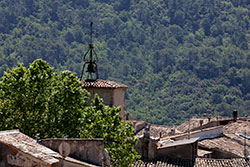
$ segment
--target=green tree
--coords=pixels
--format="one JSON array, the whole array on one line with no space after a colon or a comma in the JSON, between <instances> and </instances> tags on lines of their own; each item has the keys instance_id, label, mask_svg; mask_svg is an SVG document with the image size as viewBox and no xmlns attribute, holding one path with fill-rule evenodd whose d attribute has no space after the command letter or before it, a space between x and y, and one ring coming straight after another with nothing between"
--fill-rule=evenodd
<instances>
[{"instance_id":1,"label":"green tree","mask_svg":"<svg viewBox=\"0 0 250 167\"><path fill-rule=\"evenodd\" d=\"M65 135L69 135L69 137L79 137L78 133L80 129L81 121L80 119L83 115L82 111L87 105L88 93L81 88L81 84L78 80L75 74L68 71L63 72L58 76L49 65L49 64L42 60L35 60L30 66L28 70L20 64L11 70L7 70L1 79L0 84L1 93L0 98L2 99L1 118L1 129L12 129L17 128L29 136L37 138L56 137L62 137Z\"/></svg>"},{"instance_id":2,"label":"green tree","mask_svg":"<svg viewBox=\"0 0 250 167\"><path fill-rule=\"evenodd\" d=\"M20 64L12 70L8 69L0 80L0 130L13 129L20 129L20 131L34 138L43 138L62 137L66 136L76 138L80 137L97 138L103 138L105 142L105 147L109 151L114 166L127 166L139 157L133 147L137 143L134 136L132 124L121 120L119 113L120 109L118 108L105 106L100 98L96 96L90 106L88 100L89 95L87 91L82 88L82 84L73 72L67 71L61 72L60 75L54 72L47 62L39 59L34 61L27 69Z\"/></svg>"},{"instance_id":3,"label":"green tree","mask_svg":"<svg viewBox=\"0 0 250 167\"><path fill-rule=\"evenodd\" d=\"M83 132L81 137L94 138L103 138L105 143L106 148L110 154L113 166L122 166L126 167L137 159L140 158L139 157L134 148L136 141L133 131L133 127L132 123L123 121L122 120L119 114L120 108L110 107L104 105L102 100L96 95L92 102L91 106L87 108L87 112L86 112L84 117L82 126Z\"/></svg>"}]
</instances>

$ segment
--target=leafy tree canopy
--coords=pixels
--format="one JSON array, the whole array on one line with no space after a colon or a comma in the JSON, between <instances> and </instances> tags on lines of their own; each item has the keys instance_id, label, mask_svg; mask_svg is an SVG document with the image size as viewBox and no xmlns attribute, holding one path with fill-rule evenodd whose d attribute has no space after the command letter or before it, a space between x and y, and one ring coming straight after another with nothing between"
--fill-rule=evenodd
<instances>
[{"instance_id":1,"label":"leafy tree canopy","mask_svg":"<svg viewBox=\"0 0 250 167\"><path fill-rule=\"evenodd\" d=\"M40 59L33 62L27 69L20 64L12 70L8 69L0 80L0 130L13 129L20 129L20 131L34 138L43 138L62 137L66 136L76 138L82 137L93 138L104 138L105 146L109 152L114 166L127 166L139 157L133 148L136 143L136 139L133 135L132 123L122 121L119 114L120 108L105 106L100 98L96 95L91 105L86 104L90 94L82 88L82 84L76 76L76 74L69 71L64 71L58 74L50 67L48 63Z\"/></svg>"},{"instance_id":2,"label":"leafy tree canopy","mask_svg":"<svg viewBox=\"0 0 250 167\"><path fill-rule=\"evenodd\" d=\"M250 33L249 29L250 23L250 0L95 0L17 0L13 1L0 0L0 76L8 68L15 67L19 61L26 67L36 59L41 58L50 63L58 72L67 69L75 72L79 75L83 66L81 57L87 49L89 38L89 23L93 20L95 33L94 44L99 60L98 65L100 78L112 80L127 84L129 88L126 95L126 108L135 118L144 120L148 118L151 123L172 125L180 123L193 116L201 116L204 112L210 117L219 114L225 116L231 116L231 111L235 109L239 111L240 116L249 115L250 107L249 73L250 69Z\"/></svg>"}]
</instances>

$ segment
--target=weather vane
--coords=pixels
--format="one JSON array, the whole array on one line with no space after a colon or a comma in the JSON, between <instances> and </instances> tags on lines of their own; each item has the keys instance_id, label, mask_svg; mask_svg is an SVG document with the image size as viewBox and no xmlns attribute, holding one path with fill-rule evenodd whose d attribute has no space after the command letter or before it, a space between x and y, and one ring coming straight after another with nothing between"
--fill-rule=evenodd
<instances>
[{"instance_id":1,"label":"weather vane","mask_svg":"<svg viewBox=\"0 0 250 167\"><path fill-rule=\"evenodd\" d=\"M82 81L83 77L83 75L86 71L87 75L86 82L92 82L97 80L98 78L98 72L97 63L96 65L98 58L97 60L97 55L95 51L94 52L93 39L92 39L94 34L93 29L93 22L91 22L90 25L90 33L89 31L90 40L89 47L86 53L84 54L83 59L84 63L81 74L80 78Z\"/></svg>"}]
</instances>

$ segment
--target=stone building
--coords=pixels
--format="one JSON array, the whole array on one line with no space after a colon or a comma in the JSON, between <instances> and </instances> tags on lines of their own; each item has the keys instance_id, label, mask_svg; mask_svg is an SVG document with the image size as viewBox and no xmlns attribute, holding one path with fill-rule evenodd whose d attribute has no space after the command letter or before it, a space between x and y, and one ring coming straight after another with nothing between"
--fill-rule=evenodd
<instances>
[{"instance_id":1,"label":"stone building","mask_svg":"<svg viewBox=\"0 0 250 167\"><path fill-rule=\"evenodd\" d=\"M128 87L126 85L111 81L105 80L101 80L99 79L97 59L97 55L94 49L93 40L92 38L94 34L93 29L93 22L91 22L90 25L90 34L89 32L90 40L89 47L83 58L84 62L81 75L80 78L83 84L83 88L85 88L91 95L90 99L94 99L92 98L97 94L103 99L104 103L105 104L111 106L121 107L121 111L120 114L124 120L125 118L125 91Z\"/></svg>"},{"instance_id":2,"label":"stone building","mask_svg":"<svg viewBox=\"0 0 250 167\"><path fill-rule=\"evenodd\" d=\"M147 120L135 133L139 140L136 150L141 154L145 164L138 163L134 166L146 166L150 164L150 166L169 166L173 165L177 166L233 166L249 166L250 138L250 117L237 117L237 112L233 111L233 117L221 117L209 118L203 115L203 118L194 118L176 127L170 127L158 125L148 125ZM171 133L173 129L174 133ZM176 162L175 159L179 159ZM179 165L178 162L182 162Z\"/></svg>"},{"instance_id":3,"label":"stone building","mask_svg":"<svg viewBox=\"0 0 250 167\"><path fill-rule=\"evenodd\" d=\"M33 139L23 134L16 130L13 130L9 131L4 131L0 132L0 167L59 167L60 162L59 159L63 157L59 154L39 144Z\"/></svg>"},{"instance_id":4,"label":"stone building","mask_svg":"<svg viewBox=\"0 0 250 167\"><path fill-rule=\"evenodd\" d=\"M90 91L90 99L93 99L96 93L97 94L103 99L105 105L112 106L121 107L120 116L121 114L122 118L125 118L125 92L128 87L127 85L122 84L112 81L104 80L100 80L90 81L82 80L83 86L89 93Z\"/></svg>"},{"instance_id":5,"label":"stone building","mask_svg":"<svg viewBox=\"0 0 250 167\"><path fill-rule=\"evenodd\" d=\"M186 139L172 140L169 138L164 138L156 137L156 138L150 135L150 131L151 127L150 124L147 124L143 135L139 137L139 141L135 148L137 152L141 155L143 160L158 160L166 158L166 157L171 158L177 158L189 160L193 160L195 159L197 155L198 141L199 137L194 137L189 139L185 138Z\"/></svg>"},{"instance_id":6,"label":"stone building","mask_svg":"<svg viewBox=\"0 0 250 167\"><path fill-rule=\"evenodd\" d=\"M40 141L35 140L22 133L17 130L11 130L7 131L0 131L0 167L91 167L110 166L110 160L107 152L104 148L104 141L101 139L48 139Z\"/></svg>"}]
</instances>

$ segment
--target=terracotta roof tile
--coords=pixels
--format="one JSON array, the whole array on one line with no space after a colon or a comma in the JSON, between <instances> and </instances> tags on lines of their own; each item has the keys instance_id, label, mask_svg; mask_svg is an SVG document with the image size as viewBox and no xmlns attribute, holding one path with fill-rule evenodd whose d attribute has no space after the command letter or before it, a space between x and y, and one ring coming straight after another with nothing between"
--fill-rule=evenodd
<instances>
[{"instance_id":1,"label":"terracotta roof tile","mask_svg":"<svg viewBox=\"0 0 250 167\"><path fill-rule=\"evenodd\" d=\"M199 142L199 146L209 149L217 149L234 154L239 157L244 157L243 152L244 147L243 143L240 143L236 140L232 140L232 139L225 136L223 137L217 138L204 140ZM247 149L250 153L249 142L249 141L247 141Z\"/></svg>"},{"instance_id":2,"label":"terracotta roof tile","mask_svg":"<svg viewBox=\"0 0 250 167\"><path fill-rule=\"evenodd\" d=\"M223 132L224 136L222 137L211 139L204 140L200 142L199 141L199 145L205 147L209 149L219 149L225 151L230 152L240 157L244 157L243 152L245 141L246 143L246 147L249 153L250 151L250 140L246 139L239 135L236 134L245 134L245 132L247 136L250 136L250 123L249 121L239 120L236 122L232 122L228 124L223 127Z\"/></svg>"},{"instance_id":3,"label":"terracotta roof tile","mask_svg":"<svg viewBox=\"0 0 250 167\"><path fill-rule=\"evenodd\" d=\"M150 126L150 130L149 132L151 137L158 138L160 137L160 133L161 133L161 137L167 137L171 130L171 127L163 125L159 125L151 124ZM141 131L136 134L139 136L140 136L144 134L145 130L146 129L142 129Z\"/></svg>"},{"instance_id":4,"label":"terracotta roof tile","mask_svg":"<svg viewBox=\"0 0 250 167\"><path fill-rule=\"evenodd\" d=\"M238 120L236 121L238 122L234 122L224 126L224 133L227 134L243 133L247 133L248 136L250 136L250 121Z\"/></svg>"},{"instance_id":5,"label":"terracotta roof tile","mask_svg":"<svg viewBox=\"0 0 250 167\"><path fill-rule=\"evenodd\" d=\"M189 160L175 159L169 159L165 158L167 159L156 161L144 161L146 162L141 161L137 161L133 166L134 167L193 167L193 161Z\"/></svg>"},{"instance_id":6,"label":"terracotta roof tile","mask_svg":"<svg viewBox=\"0 0 250 167\"><path fill-rule=\"evenodd\" d=\"M82 80L83 86L85 88L109 88L113 89L118 88L128 88L128 86L123 84L118 83L113 81L103 80L90 81Z\"/></svg>"},{"instance_id":7,"label":"terracotta roof tile","mask_svg":"<svg viewBox=\"0 0 250 167\"><path fill-rule=\"evenodd\" d=\"M232 118L228 117L218 117L218 120L217 119L216 117L211 118L209 122L209 120L206 116L206 118L202 117L200 118L192 118L189 120L188 120L182 124L176 127L176 131L177 130L184 133L185 132L186 132L190 129L191 131L198 130L199 126L200 128L200 123L201 119L203 121L202 124L203 127L208 124L211 123L218 121L222 121L228 121L228 122L232 120Z\"/></svg>"},{"instance_id":8,"label":"terracotta roof tile","mask_svg":"<svg viewBox=\"0 0 250 167\"><path fill-rule=\"evenodd\" d=\"M195 167L248 167L250 166L250 162L245 160L246 159L241 158L227 159L217 159L201 158L196 158L195 165Z\"/></svg>"},{"instance_id":9,"label":"terracotta roof tile","mask_svg":"<svg viewBox=\"0 0 250 167\"><path fill-rule=\"evenodd\" d=\"M248 167L250 166L250 162L242 158L226 159L218 159L200 158L196 158L194 162L190 160L171 159L167 159L158 161L148 161L144 162L140 161L137 162L132 166L137 167Z\"/></svg>"},{"instance_id":10,"label":"terracotta roof tile","mask_svg":"<svg viewBox=\"0 0 250 167\"><path fill-rule=\"evenodd\" d=\"M59 162L59 160L55 158L61 158L61 154L60 156L59 153L53 151L48 148L37 143L37 141L25 135L17 130L11 130L9 131L1 131L0 134L0 143L2 143L11 147L13 147L18 150L22 152L30 155L48 164L53 164Z\"/></svg>"}]
</instances>

